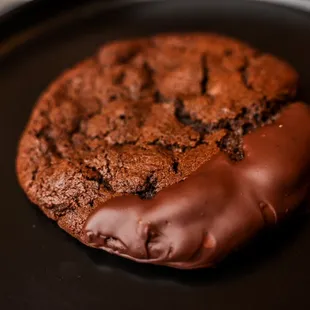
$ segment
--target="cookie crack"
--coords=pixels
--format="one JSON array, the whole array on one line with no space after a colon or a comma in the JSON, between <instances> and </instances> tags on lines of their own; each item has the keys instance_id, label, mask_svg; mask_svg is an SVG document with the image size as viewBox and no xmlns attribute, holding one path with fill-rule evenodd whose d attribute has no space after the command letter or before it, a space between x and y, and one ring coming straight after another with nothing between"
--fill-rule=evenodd
<instances>
[{"instance_id":1,"label":"cookie crack","mask_svg":"<svg viewBox=\"0 0 310 310\"><path fill-rule=\"evenodd\" d=\"M110 178L111 177L110 162L109 158L107 153L105 153L104 158L106 162L107 176L108 174Z\"/></svg>"},{"instance_id":2,"label":"cookie crack","mask_svg":"<svg viewBox=\"0 0 310 310\"><path fill-rule=\"evenodd\" d=\"M154 77L154 69L149 65L148 61L145 61L143 66L145 71L147 72L148 78L148 84L144 85L143 89L149 88L150 90L153 86L155 88L153 98L155 104L165 102L166 100L159 90L159 89L156 84Z\"/></svg>"},{"instance_id":3,"label":"cookie crack","mask_svg":"<svg viewBox=\"0 0 310 310\"><path fill-rule=\"evenodd\" d=\"M63 152L60 152L57 146L57 144L54 137L50 136L49 132L50 128L50 123L49 125L43 128L36 135L36 136L40 141L40 139L44 139L48 146L49 151L55 155L57 157L61 159L65 158L64 157L62 153Z\"/></svg>"},{"instance_id":4,"label":"cookie crack","mask_svg":"<svg viewBox=\"0 0 310 310\"><path fill-rule=\"evenodd\" d=\"M30 189L31 189L34 184L36 180L37 175L39 171L39 168L37 164L34 164L34 168L35 167L31 172L31 179L28 185L27 186L28 191ZM31 158L30 161L32 161L33 162Z\"/></svg>"},{"instance_id":5,"label":"cookie crack","mask_svg":"<svg viewBox=\"0 0 310 310\"><path fill-rule=\"evenodd\" d=\"M145 199L150 199L154 197L156 193L157 183L157 179L154 172L151 172L151 174L147 176L147 177L143 186L143 189L133 194L135 194L139 196L142 199L147 200Z\"/></svg>"},{"instance_id":6,"label":"cookie crack","mask_svg":"<svg viewBox=\"0 0 310 310\"><path fill-rule=\"evenodd\" d=\"M206 54L203 54L201 57L201 62L202 74L202 78L200 84L201 91L201 95L205 95L207 92L208 75L208 71L206 58Z\"/></svg>"},{"instance_id":7,"label":"cookie crack","mask_svg":"<svg viewBox=\"0 0 310 310\"><path fill-rule=\"evenodd\" d=\"M175 100L175 116L179 122L194 129L196 131L204 134L213 132L211 131L215 129L216 129L216 124L206 124L199 120L193 120L190 115L190 114L185 111L184 103L182 99L179 99Z\"/></svg>"},{"instance_id":8,"label":"cookie crack","mask_svg":"<svg viewBox=\"0 0 310 310\"><path fill-rule=\"evenodd\" d=\"M169 101L166 100L164 96L160 93L159 89L156 89L154 93L154 103L157 104L169 102Z\"/></svg>"},{"instance_id":9,"label":"cookie crack","mask_svg":"<svg viewBox=\"0 0 310 310\"><path fill-rule=\"evenodd\" d=\"M179 164L179 163L175 158L172 164L172 169L175 174L178 174Z\"/></svg>"},{"instance_id":10,"label":"cookie crack","mask_svg":"<svg viewBox=\"0 0 310 310\"><path fill-rule=\"evenodd\" d=\"M45 208L49 210L49 211L52 210L54 215L56 216L56 221L63 217L75 209L75 206L72 205L72 201L78 208L81 208L80 204L75 196L72 200L71 204L69 204L53 205Z\"/></svg>"},{"instance_id":11,"label":"cookie crack","mask_svg":"<svg viewBox=\"0 0 310 310\"><path fill-rule=\"evenodd\" d=\"M97 175L95 176L91 176L91 172L90 175L85 176L86 179L92 181L97 182L98 186L98 192L100 189L100 185L104 185L102 186L109 191L113 192L112 187L108 181L103 175L97 168L93 166L85 165L84 168L89 169L94 173Z\"/></svg>"},{"instance_id":12,"label":"cookie crack","mask_svg":"<svg viewBox=\"0 0 310 310\"><path fill-rule=\"evenodd\" d=\"M245 87L249 90L254 91L252 85L249 83L248 78L248 69L250 64L249 61L248 57L245 56L244 61L244 63L242 67L238 70L240 74L241 78L242 81Z\"/></svg>"},{"instance_id":13,"label":"cookie crack","mask_svg":"<svg viewBox=\"0 0 310 310\"><path fill-rule=\"evenodd\" d=\"M143 67L145 71L147 74L147 83L144 84L142 88L143 89L150 88L155 84L154 79L154 71L151 67L147 61L145 61L143 65Z\"/></svg>"},{"instance_id":14,"label":"cookie crack","mask_svg":"<svg viewBox=\"0 0 310 310\"><path fill-rule=\"evenodd\" d=\"M147 145L153 145L158 146L165 150L170 151L177 149L182 151L183 152L188 151L186 150L194 149L198 146L202 144L204 144L206 143L201 140L203 139L195 140L189 140L196 143L192 146L187 146L181 145L177 142L170 144L172 143L165 143L161 142L159 138L156 139L147 143Z\"/></svg>"}]
</instances>

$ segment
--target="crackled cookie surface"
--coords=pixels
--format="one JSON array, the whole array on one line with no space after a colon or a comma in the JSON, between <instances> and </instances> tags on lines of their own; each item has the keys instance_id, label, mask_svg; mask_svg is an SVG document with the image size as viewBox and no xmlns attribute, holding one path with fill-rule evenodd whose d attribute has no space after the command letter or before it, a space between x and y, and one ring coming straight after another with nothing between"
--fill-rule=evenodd
<instances>
[{"instance_id":1,"label":"crackled cookie surface","mask_svg":"<svg viewBox=\"0 0 310 310\"><path fill-rule=\"evenodd\" d=\"M165 233L172 237L189 233L177 220L178 230L173 226L174 218L180 217L184 209L173 212L171 197L152 209L146 205L157 200L175 187L180 194L187 193L186 183L200 171L217 167L215 158L223 158L234 167L247 164L246 140L259 131L261 126L272 126L295 98L298 75L291 66L269 54L264 54L236 40L211 34L185 34L181 35L161 35L149 38L115 42L104 45L97 54L64 73L42 94L35 107L20 142L17 160L17 170L19 181L30 200L39 206L47 216L57 221L59 225L69 233L88 245L102 248L130 258L180 267L193 268L209 265L213 258L191 262L193 253L178 239L180 244L174 247L163 242L153 246L153 254L149 253L149 242L144 241L144 248L137 251L136 246L142 247L139 237L130 234L131 238L125 242L115 231L113 221L125 228L140 220L148 240L152 234L159 240L161 228L149 229L152 225L152 216L146 216L148 223L146 227L141 213L160 208L162 220L170 223L172 229ZM202 244L213 249L218 242L216 234L207 234L210 220L206 214L206 219L200 223L205 229L195 227L196 220L192 220L191 240L181 237L192 245L198 258ZM196 210L197 201L189 196L186 200L187 212L210 214L206 211ZM225 198L227 188L231 191L235 188L238 177L234 176L220 191ZM217 256L222 256L247 238L238 237ZM205 193L213 182L202 179L198 193ZM233 221L233 228L220 234L232 234L243 221ZM267 218L278 211L264 200L267 205ZM119 220L120 212L114 213L115 209L121 210L125 204L127 217ZM246 220L245 209L239 214L248 226L254 223ZM112 215L100 216L95 215L110 208ZM256 222L256 208L253 235L262 225ZM213 209L223 209L224 201ZM217 212L213 212L215 218L212 222L216 227ZM110 232L104 230L106 220L109 228ZM117 206L117 201L124 201L122 207ZM173 248L178 248L179 254L174 255ZM159 259L165 251L166 259ZM138 208L140 212L127 212ZM195 237L198 232L204 236Z\"/></svg>"}]
</instances>

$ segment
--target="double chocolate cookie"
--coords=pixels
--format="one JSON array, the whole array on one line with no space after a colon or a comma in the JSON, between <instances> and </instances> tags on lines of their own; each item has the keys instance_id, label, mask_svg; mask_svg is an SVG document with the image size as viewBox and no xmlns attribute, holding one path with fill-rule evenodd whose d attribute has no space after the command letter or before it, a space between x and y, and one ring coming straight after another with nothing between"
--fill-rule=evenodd
<instances>
[{"instance_id":1,"label":"double chocolate cookie","mask_svg":"<svg viewBox=\"0 0 310 310\"><path fill-rule=\"evenodd\" d=\"M110 43L101 48L96 55L66 72L53 83L41 97L35 107L20 142L17 160L17 173L21 185L32 202L38 205L47 216L57 221L59 226L84 243L137 261L166 265L179 268L199 268L215 264L232 250L246 242L266 225L274 224L299 205L307 196L310 185L310 109L305 103L293 103L296 93L298 75L288 64L268 54L264 54L236 40L211 34L186 34L182 35L161 35L149 38Z\"/></svg>"}]
</instances>

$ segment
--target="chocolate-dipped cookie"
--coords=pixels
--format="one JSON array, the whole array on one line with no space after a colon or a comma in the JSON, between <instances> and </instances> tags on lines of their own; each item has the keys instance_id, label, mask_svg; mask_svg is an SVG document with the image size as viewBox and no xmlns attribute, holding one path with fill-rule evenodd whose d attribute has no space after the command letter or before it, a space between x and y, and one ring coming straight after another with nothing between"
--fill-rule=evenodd
<instances>
[{"instance_id":1,"label":"chocolate-dipped cookie","mask_svg":"<svg viewBox=\"0 0 310 310\"><path fill-rule=\"evenodd\" d=\"M149 38L115 42L103 46L96 55L64 73L43 93L35 107L20 141L17 160L17 172L20 183L30 200L39 206L47 216L57 221L60 227L87 245L100 248L139 261L159 264L182 268L199 268L214 264L235 248L247 241L267 224L273 224L299 205L309 191L309 164L308 153L310 138L310 121L309 108L303 103L293 103L296 92L298 75L291 66L269 54L264 54L236 40L211 34L185 34L181 35L161 35Z\"/></svg>"}]
</instances>

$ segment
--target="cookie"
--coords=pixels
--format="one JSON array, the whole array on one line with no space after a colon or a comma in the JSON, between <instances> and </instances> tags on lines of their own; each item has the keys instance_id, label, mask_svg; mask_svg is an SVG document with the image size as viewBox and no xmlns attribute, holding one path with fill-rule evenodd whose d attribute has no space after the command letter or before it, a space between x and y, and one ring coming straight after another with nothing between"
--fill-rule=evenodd
<instances>
[{"instance_id":1,"label":"cookie","mask_svg":"<svg viewBox=\"0 0 310 310\"><path fill-rule=\"evenodd\" d=\"M198 268L208 266L220 260L232 250L249 239L267 223L273 223L282 216L283 208L291 210L303 197L310 180L301 173L309 168L308 159L304 160L304 152L308 150L310 132L307 128L308 108L302 103L291 104L296 94L298 75L291 66L269 54L264 54L241 42L213 34L178 34L115 42L105 45L94 56L65 72L42 94L35 107L20 141L17 159L17 173L20 183L30 200L67 232L87 245L100 248L139 261L167 265L179 268ZM304 122L305 130L296 129L297 116ZM284 203L284 196L289 192L293 198ZM295 149L285 154L283 146ZM283 122L285 129L277 130Z\"/></svg>"}]
</instances>

